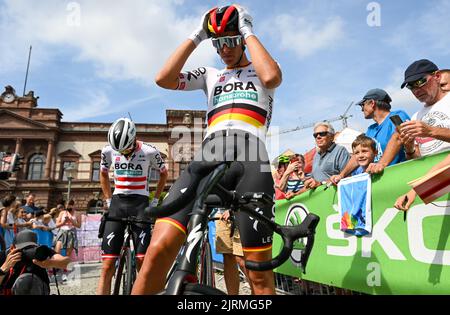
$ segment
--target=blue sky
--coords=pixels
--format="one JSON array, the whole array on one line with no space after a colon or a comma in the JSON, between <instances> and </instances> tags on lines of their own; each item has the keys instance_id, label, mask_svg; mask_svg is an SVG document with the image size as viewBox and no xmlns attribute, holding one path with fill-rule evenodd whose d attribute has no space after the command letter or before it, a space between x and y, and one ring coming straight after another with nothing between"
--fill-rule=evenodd
<instances>
[{"instance_id":1,"label":"blue sky","mask_svg":"<svg viewBox=\"0 0 450 315\"><path fill-rule=\"evenodd\" d=\"M64 114L63 121L109 122L130 112L135 121L149 123L165 123L165 109L206 109L206 99L202 92L177 92L160 89L154 83L153 78L168 56L196 27L203 12L213 6L229 4L223 1L175 0L157 1L143 0L118 1L0 0L0 85L14 85L18 94L22 94L29 45L33 45L33 51L27 90L33 90L39 98L39 107L59 108ZM393 109L403 109L411 115L421 107L408 90L400 90L404 70L414 59L429 58L442 68L450 68L450 1L437 0L423 1L367 1L359 0L337 1L280 1L261 0L240 2L254 17L254 32L282 67L284 83L276 90L272 126L284 129L332 118L342 114L350 102L359 100L367 90L377 87L386 89L393 99ZM270 150L272 156L282 150L290 148L301 153L313 147L312 128L283 135ZM190 58L186 69L205 65L223 67L210 42L206 40ZM353 117L348 120L350 126L363 132L372 121L364 120L358 108L352 107L349 112ZM339 120L332 124L339 130L343 126ZM368 21L379 22L379 26L369 26Z\"/></svg>"}]
</instances>

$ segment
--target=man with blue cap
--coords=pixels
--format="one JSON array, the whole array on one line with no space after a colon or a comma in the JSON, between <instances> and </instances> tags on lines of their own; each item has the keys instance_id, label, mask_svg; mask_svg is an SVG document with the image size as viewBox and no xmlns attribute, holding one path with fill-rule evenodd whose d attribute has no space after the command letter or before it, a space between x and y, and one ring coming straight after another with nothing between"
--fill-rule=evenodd
<instances>
[{"instance_id":1,"label":"man with blue cap","mask_svg":"<svg viewBox=\"0 0 450 315\"><path fill-rule=\"evenodd\" d=\"M360 106L365 119L372 119L376 122L369 126L366 132L366 136L370 137L376 141L378 154L375 159L375 163L379 161L385 151L389 141L396 130L395 126L389 118L394 115L398 115L403 121L409 120L410 118L407 113L402 110L391 111L391 105L392 99L384 89L375 88L368 91L361 100L356 105ZM330 178L331 182L335 184L344 177L349 174L359 166L354 155L352 156L346 166L339 175L335 175ZM399 163L407 159L406 158L404 148L399 147L396 153L388 164L391 165ZM368 168L374 166L371 163Z\"/></svg>"}]
</instances>

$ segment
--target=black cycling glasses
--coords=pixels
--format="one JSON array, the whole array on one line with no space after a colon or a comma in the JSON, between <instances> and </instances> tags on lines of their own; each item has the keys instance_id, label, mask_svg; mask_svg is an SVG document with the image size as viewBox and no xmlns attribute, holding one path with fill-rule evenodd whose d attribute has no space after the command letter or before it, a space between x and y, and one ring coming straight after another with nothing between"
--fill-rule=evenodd
<instances>
[{"instance_id":1,"label":"black cycling glasses","mask_svg":"<svg viewBox=\"0 0 450 315\"><path fill-rule=\"evenodd\" d=\"M319 137L317 136L323 137L327 136L329 133L328 131L325 131L321 132L313 133L313 137L315 138Z\"/></svg>"},{"instance_id":2,"label":"black cycling glasses","mask_svg":"<svg viewBox=\"0 0 450 315\"><path fill-rule=\"evenodd\" d=\"M235 36L226 36L222 37L212 38L212 42L213 46L217 49L222 49L225 44L228 48L233 48L242 44L242 37L241 35L237 35Z\"/></svg>"},{"instance_id":3,"label":"black cycling glasses","mask_svg":"<svg viewBox=\"0 0 450 315\"><path fill-rule=\"evenodd\" d=\"M412 82L407 83L406 86L407 88L411 90L415 88L419 88L425 85L428 81L429 80L425 77L422 78Z\"/></svg>"}]
</instances>

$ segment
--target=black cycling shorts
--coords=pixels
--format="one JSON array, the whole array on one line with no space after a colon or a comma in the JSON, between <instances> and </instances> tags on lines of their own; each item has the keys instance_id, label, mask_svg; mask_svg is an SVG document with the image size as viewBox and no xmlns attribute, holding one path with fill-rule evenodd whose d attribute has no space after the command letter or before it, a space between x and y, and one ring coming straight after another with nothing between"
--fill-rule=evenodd
<instances>
[{"instance_id":1,"label":"black cycling shorts","mask_svg":"<svg viewBox=\"0 0 450 315\"><path fill-rule=\"evenodd\" d=\"M121 217L125 218L130 216L134 216L138 218L144 218L144 210L149 204L149 198L142 195L132 194L128 195L124 194L117 194L112 196L111 204L108 213L110 216L117 217ZM121 248L123 244L126 225L125 223L114 221L106 221L104 229L102 244L102 259L114 259L119 257ZM151 227L143 224L133 224L131 228L135 242L135 247L136 257L143 258L151 238Z\"/></svg>"},{"instance_id":2,"label":"black cycling shorts","mask_svg":"<svg viewBox=\"0 0 450 315\"><path fill-rule=\"evenodd\" d=\"M200 159L210 161L211 156L223 161L223 153L225 147L230 148L230 143L237 141L238 152L236 161L231 164L230 168L220 182L227 190L235 190L239 193L252 192L264 192L270 196L274 196L274 184L270 169L270 164L267 152L264 143L256 137L251 134L238 130L228 130L227 135L224 131L217 132L205 139L202 144L202 149L195 154L194 160L199 161ZM243 252L262 251L271 249L273 232L262 223L250 217L246 214L238 211L235 215L237 224L241 237ZM193 202L185 208L173 215L169 217L158 219L157 222L165 222L173 225L185 234L190 212L193 206ZM188 171L184 171L170 189L162 204L166 204L176 199L183 193L190 182L190 175ZM270 206L263 209L259 209L265 216L273 220L275 216L274 211L274 206Z\"/></svg>"}]
</instances>

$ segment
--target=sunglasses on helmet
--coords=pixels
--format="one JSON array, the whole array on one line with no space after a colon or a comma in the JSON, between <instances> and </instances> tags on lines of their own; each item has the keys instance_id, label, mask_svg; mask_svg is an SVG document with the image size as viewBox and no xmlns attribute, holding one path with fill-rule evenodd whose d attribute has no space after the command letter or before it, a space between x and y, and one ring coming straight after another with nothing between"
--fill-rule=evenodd
<instances>
[{"instance_id":1,"label":"sunglasses on helmet","mask_svg":"<svg viewBox=\"0 0 450 315\"><path fill-rule=\"evenodd\" d=\"M212 38L212 42L213 46L217 49L221 49L225 45L229 48L233 48L242 44L242 37L241 35L238 35L234 36L226 36L214 38Z\"/></svg>"}]
</instances>

